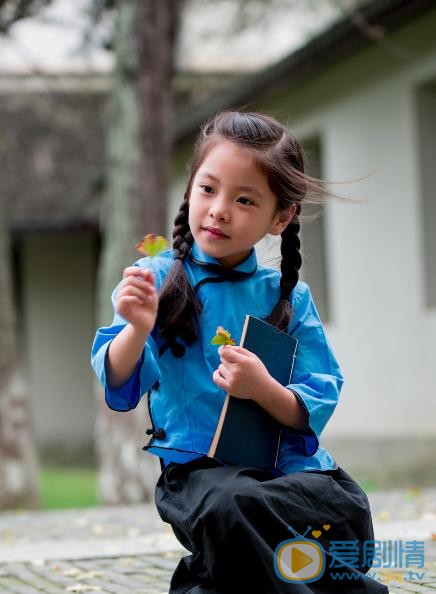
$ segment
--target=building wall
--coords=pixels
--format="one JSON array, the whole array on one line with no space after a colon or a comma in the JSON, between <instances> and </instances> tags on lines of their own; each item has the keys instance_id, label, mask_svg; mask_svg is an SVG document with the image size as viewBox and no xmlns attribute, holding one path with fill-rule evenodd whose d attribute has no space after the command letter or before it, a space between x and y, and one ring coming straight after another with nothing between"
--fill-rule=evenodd
<instances>
[{"instance_id":1,"label":"building wall","mask_svg":"<svg viewBox=\"0 0 436 594\"><path fill-rule=\"evenodd\" d=\"M430 185L422 176L423 149L434 152L436 144L430 147L431 140L420 141L422 129L436 119L436 109L431 113L427 106L423 119L419 117L418 97L422 85L436 80L436 48L415 62L411 60L402 68L377 79L316 112L307 115L296 123L296 132L303 137L316 129L322 138L325 178L333 180L350 180L369 175L365 180L335 188L338 192L361 200L353 205L336 203L329 206L327 220L327 250L330 256L330 279L332 318L328 331L346 376L341 402L325 434L351 436L363 434L375 437L406 435L435 436L436 401L435 396L436 375L433 360L433 337L436 330L436 308L426 304L427 271L422 263L432 256L423 250L424 220L433 230L436 224L435 211L424 210L422 198L423 184ZM433 223L428 224L428 217L433 217Z\"/></svg>"}]
</instances>

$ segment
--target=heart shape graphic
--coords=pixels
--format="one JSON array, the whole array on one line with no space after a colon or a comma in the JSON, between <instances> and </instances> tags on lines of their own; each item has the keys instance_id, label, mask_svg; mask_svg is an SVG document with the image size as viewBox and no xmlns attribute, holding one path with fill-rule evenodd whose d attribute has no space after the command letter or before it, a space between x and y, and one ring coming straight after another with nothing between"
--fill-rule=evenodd
<instances>
[{"instance_id":1,"label":"heart shape graphic","mask_svg":"<svg viewBox=\"0 0 436 594\"><path fill-rule=\"evenodd\" d=\"M321 531L319 530L314 530L313 529L312 534L315 538L317 538L321 535Z\"/></svg>"},{"instance_id":2,"label":"heart shape graphic","mask_svg":"<svg viewBox=\"0 0 436 594\"><path fill-rule=\"evenodd\" d=\"M324 524L323 526L324 530L328 531L330 528L331 527L330 524Z\"/></svg>"}]
</instances>

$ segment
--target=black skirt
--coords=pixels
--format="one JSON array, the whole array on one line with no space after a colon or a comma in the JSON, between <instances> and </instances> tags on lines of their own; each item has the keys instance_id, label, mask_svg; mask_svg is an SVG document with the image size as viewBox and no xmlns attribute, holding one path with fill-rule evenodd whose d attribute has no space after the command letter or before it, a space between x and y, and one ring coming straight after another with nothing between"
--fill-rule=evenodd
<instances>
[{"instance_id":1,"label":"black skirt","mask_svg":"<svg viewBox=\"0 0 436 594\"><path fill-rule=\"evenodd\" d=\"M363 543L374 539L370 508L366 495L354 480L341 468L328 471L307 471L278 476L260 469L236 466L225 466L211 458L203 457L184 464L170 463L162 472L156 485L155 499L158 512L163 521L169 523L181 544L192 553L181 559L172 577L169 594L267 594L388 593L388 587L366 575L371 561L365 559ZM312 551L316 551L317 542L324 553L324 560L313 558L314 567L317 563L325 569L309 582ZM352 561L344 555L337 557L338 546L331 548L333 542L348 542L360 559ZM293 539L296 544L283 549L283 542ZM307 538L316 548L308 549L305 544Z\"/></svg>"}]
</instances>

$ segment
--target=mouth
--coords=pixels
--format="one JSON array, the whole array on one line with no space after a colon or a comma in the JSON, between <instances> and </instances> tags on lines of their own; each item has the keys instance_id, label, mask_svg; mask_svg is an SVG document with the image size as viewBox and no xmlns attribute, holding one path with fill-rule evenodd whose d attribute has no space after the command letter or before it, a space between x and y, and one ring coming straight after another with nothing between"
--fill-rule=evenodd
<instances>
[{"instance_id":1,"label":"mouth","mask_svg":"<svg viewBox=\"0 0 436 594\"><path fill-rule=\"evenodd\" d=\"M208 232L212 235L217 236L215 237L227 238L229 237L220 230L216 228L210 227L204 227L203 229Z\"/></svg>"}]
</instances>

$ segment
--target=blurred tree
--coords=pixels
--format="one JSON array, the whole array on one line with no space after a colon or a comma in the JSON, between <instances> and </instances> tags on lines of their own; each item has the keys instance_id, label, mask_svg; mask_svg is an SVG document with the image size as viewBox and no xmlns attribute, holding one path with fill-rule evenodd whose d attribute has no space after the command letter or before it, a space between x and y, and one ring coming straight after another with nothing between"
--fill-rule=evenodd
<instances>
[{"instance_id":1,"label":"blurred tree","mask_svg":"<svg viewBox=\"0 0 436 594\"><path fill-rule=\"evenodd\" d=\"M24 380L22 361L16 326L16 318L13 294L13 286L10 249L10 237L7 231L7 211L0 191L0 293L1 297L0 310L0 509L6 509L22 507L38 507L40 503L38 480L38 466L32 424L31 406L28 397L28 390ZM2 159L0 146L0 160Z\"/></svg>"},{"instance_id":2,"label":"blurred tree","mask_svg":"<svg viewBox=\"0 0 436 594\"><path fill-rule=\"evenodd\" d=\"M0 33L4 34L8 33L13 24L20 20L33 16L39 12L44 7L52 3L53 0L0 0Z\"/></svg>"},{"instance_id":3,"label":"blurred tree","mask_svg":"<svg viewBox=\"0 0 436 594\"><path fill-rule=\"evenodd\" d=\"M98 272L97 319L99 327L108 324L113 314L109 296L120 280L123 268L141 256L134 251L135 244L147 232L166 234L167 206L170 154L170 133L173 116L171 82L178 2L173 0L119 0L114 48L116 61L107 130L107 155L106 186L104 196L104 224L102 228L103 243ZM110 410L102 399L101 388L98 384L95 391L100 405L96 427L96 439L100 465L100 490L102 501L106 503L149 501L153 496L156 479L160 470L156 459L144 453L138 445L146 442L144 419L147 415L145 398L135 410L121 415Z\"/></svg>"},{"instance_id":4,"label":"blurred tree","mask_svg":"<svg viewBox=\"0 0 436 594\"><path fill-rule=\"evenodd\" d=\"M32 424L31 410L22 362L22 354L17 333L16 312L14 298L13 279L10 235L8 231L8 210L2 193L0 191L0 293L1 297L0 310L0 509L7 509L23 507L37 507L41 504L38 480L38 462ZM0 34L6 34L14 22L31 15L34 8L39 7L51 0L0 0ZM0 162L4 161L0 143Z\"/></svg>"},{"instance_id":5,"label":"blurred tree","mask_svg":"<svg viewBox=\"0 0 436 594\"><path fill-rule=\"evenodd\" d=\"M134 244L147 232L166 234L166 211L170 156L170 135L172 116L172 75L174 46L180 0L91 0L89 13L91 26L107 11L115 11L116 29L110 41L115 53L115 69L106 130L107 162L103 202L102 249L99 262L96 317L99 326L110 322L113 313L109 297L115 285L119 282L123 268L139 255L134 252ZM17 393L18 382L12 386L18 358L16 343L8 239L6 234L0 234L0 292L6 305L1 308L0 329L1 336L0 383L1 394L0 443L0 501L30 503L37 501L35 486L36 465L30 453L37 451L31 442L30 417L23 392ZM157 459L145 454L138 445L146 440L143 416L148 416L145 400L132 412L119 415L110 410L102 400L101 387L96 385L99 408L96 429L97 451L100 463L100 494L103 503L137 502L151 499L159 469ZM15 21L35 15L53 0L0 0L0 33L8 34ZM25 502L22 496L24 489L28 498Z\"/></svg>"}]
</instances>

